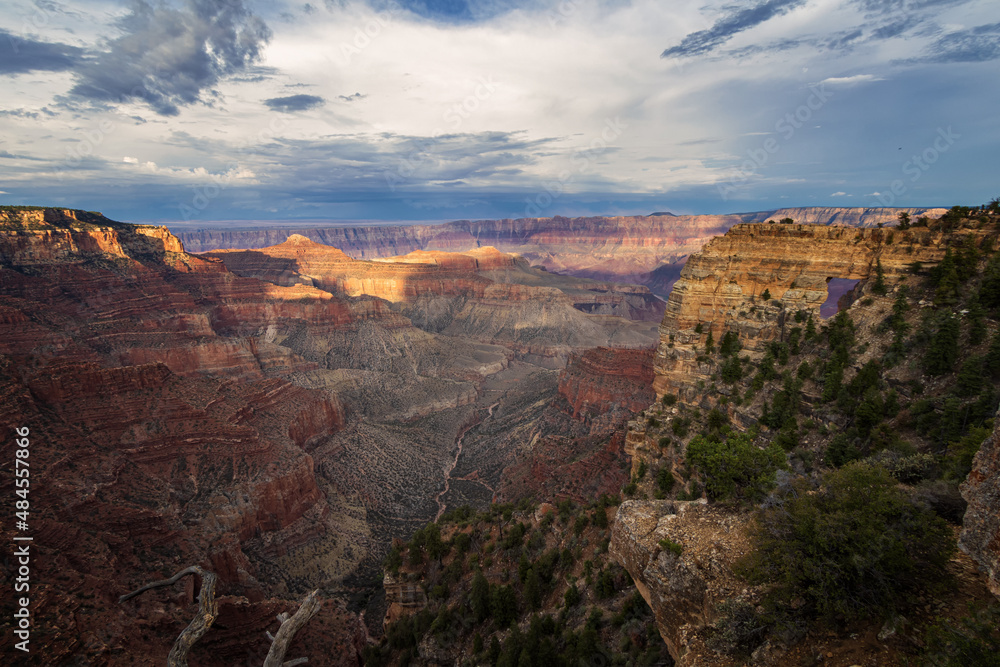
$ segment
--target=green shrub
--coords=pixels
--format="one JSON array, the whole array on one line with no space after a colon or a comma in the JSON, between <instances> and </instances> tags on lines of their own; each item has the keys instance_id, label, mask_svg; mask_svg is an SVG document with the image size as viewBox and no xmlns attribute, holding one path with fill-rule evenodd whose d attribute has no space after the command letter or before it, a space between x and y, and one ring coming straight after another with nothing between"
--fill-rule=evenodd
<instances>
[{"instance_id":1,"label":"green shrub","mask_svg":"<svg viewBox=\"0 0 1000 667\"><path fill-rule=\"evenodd\" d=\"M670 552L679 557L683 552L683 545L667 538L659 540L659 545L662 549Z\"/></svg>"},{"instance_id":2,"label":"green shrub","mask_svg":"<svg viewBox=\"0 0 1000 667\"><path fill-rule=\"evenodd\" d=\"M738 356L732 354L722 365L720 371L722 381L727 384L734 384L742 379L743 375L743 370L741 361Z\"/></svg>"},{"instance_id":3,"label":"green shrub","mask_svg":"<svg viewBox=\"0 0 1000 667\"><path fill-rule=\"evenodd\" d=\"M943 520L913 502L885 469L856 462L825 475L819 489L813 489L801 478L759 515L750 532L755 549L741 564L741 571L753 582L775 584L768 601L784 606L797 599L805 600L807 611L829 620L842 616L850 620L893 614L914 594L945 578L945 567L955 547L950 530Z\"/></svg>"},{"instance_id":4,"label":"green shrub","mask_svg":"<svg viewBox=\"0 0 1000 667\"><path fill-rule=\"evenodd\" d=\"M669 467L670 466L663 466L657 471L656 480L658 489L665 494L669 493L673 490L675 483L675 479Z\"/></svg>"},{"instance_id":5,"label":"green shrub","mask_svg":"<svg viewBox=\"0 0 1000 667\"><path fill-rule=\"evenodd\" d=\"M786 468L784 451L772 444L766 450L753 445L749 434L732 434L723 442L711 440L699 435L692 440L687 449L687 462L700 472L705 482L705 489L709 497L714 500L734 499L759 500L774 486L776 470Z\"/></svg>"}]
</instances>

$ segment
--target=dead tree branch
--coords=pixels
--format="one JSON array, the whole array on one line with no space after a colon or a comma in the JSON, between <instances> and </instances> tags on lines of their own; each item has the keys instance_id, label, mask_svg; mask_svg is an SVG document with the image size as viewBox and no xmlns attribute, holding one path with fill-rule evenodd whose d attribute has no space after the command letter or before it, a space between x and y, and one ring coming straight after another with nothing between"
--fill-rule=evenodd
<instances>
[{"instance_id":1,"label":"dead tree branch","mask_svg":"<svg viewBox=\"0 0 1000 667\"><path fill-rule=\"evenodd\" d=\"M185 576L190 575L198 575L201 579L198 613L176 640L168 656L167 667L187 667L187 655L191 648L210 629L218 614L218 603L215 598L217 575L198 566L192 566L182 570L168 579L152 582L119 598L120 604L149 590L172 585ZM263 667L292 667L308 663L308 658L302 657L285 662L284 657L294 636L320 609L322 603L317 597L317 589L304 598L297 612L291 618L285 611L277 616L280 626L275 635L267 634L272 643Z\"/></svg>"},{"instance_id":2,"label":"dead tree branch","mask_svg":"<svg viewBox=\"0 0 1000 667\"><path fill-rule=\"evenodd\" d=\"M167 667L187 667L187 655L193 645L208 631L218 614L218 604L215 598L216 575L198 566L192 566L182 570L169 579L153 582L119 598L120 604L149 590L172 585L184 576L197 574L201 579L198 613L175 641L168 656Z\"/></svg>"},{"instance_id":3,"label":"dead tree branch","mask_svg":"<svg viewBox=\"0 0 1000 667\"><path fill-rule=\"evenodd\" d=\"M307 663L308 658L298 658L284 663L284 657L290 643L294 636L319 610L322 604L317 597L318 590L314 590L303 601L297 612L289 618L286 612L278 615L280 626L272 641L272 645L264 662L264 667L290 667Z\"/></svg>"}]
</instances>

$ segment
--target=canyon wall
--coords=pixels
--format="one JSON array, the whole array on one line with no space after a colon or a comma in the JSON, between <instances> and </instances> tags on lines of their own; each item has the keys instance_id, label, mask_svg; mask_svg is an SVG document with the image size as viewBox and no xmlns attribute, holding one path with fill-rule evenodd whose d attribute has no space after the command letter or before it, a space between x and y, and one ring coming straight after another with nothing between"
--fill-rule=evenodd
<instances>
[{"instance_id":1,"label":"canyon wall","mask_svg":"<svg viewBox=\"0 0 1000 667\"><path fill-rule=\"evenodd\" d=\"M489 245L503 252L516 253L548 270L583 277L646 285L665 298L683 260L715 236L736 224L792 217L796 222L812 224L837 224L865 227L894 223L899 212L906 211L915 218L922 215L938 216L946 209L820 208L816 207L721 215L684 215L658 214L640 216L568 218L564 217L463 221L434 225L290 228L177 230L188 251L197 252L229 248L255 249L276 245L295 234L341 249L350 257L366 259L404 255L421 249L460 252Z\"/></svg>"},{"instance_id":2,"label":"canyon wall","mask_svg":"<svg viewBox=\"0 0 1000 667\"><path fill-rule=\"evenodd\" d=\"M710 332L717 344L728 330L736 332L744 349L757 352L763 343L781 338L793 324L790 317L800 310L819 321L819 308L827 300L827 284L832 279L872 279L879 261L888 281L905 272L914 261L932 265L944 257L946 233L917 227L908 230L789 224L748 223L736 225L723 236L714 239L689 258L668 299L665 316L660 326L660 341L654 364L656 375L653 387L659 396L669 393L694 396L697 381L708 382L710 369L698 360ZM770 299L762 298L766 289Z\"/></svg>"}]
</instances>

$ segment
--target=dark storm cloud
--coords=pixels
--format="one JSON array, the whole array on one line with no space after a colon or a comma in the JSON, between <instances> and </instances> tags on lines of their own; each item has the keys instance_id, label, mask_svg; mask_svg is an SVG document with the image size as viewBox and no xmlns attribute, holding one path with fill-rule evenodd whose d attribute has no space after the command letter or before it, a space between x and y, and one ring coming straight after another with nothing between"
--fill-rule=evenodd
<instances>
[{"instance_id":1,"label":"dark storm cloud","mask_svg":"<svg viewBox=\"0 0 1000 667\"><path fill-rule=\"evenodd\" d=\"M927 48L925 56L904 61L906 64L927 63L968 63L985 62L1000 59L1000 22L980 26L943 35Z\"/></svg>"},{"instance_id":2,"label":"dark storm cloud","mask_svg":"<svg viewBox=\"0 0 1000 667\"><path fill-rule=\"evenodd\" d=\"M186 0L180 8L137 0L132 6L131 12L118 22L123 35L107 43L107 49L76 68L78 79L70 94L97 102L120 102L143 100L161 115L177 115L180 107L197 102L204 91L212 89L223 77L243 71L259 58L271 35L270 29L239 0Z\"/></svg>"},{"instance_id":3,"label":"dark storm cloud","mask_svg":"<svg viewBox=\"0 0 1000 667\"><path fill-rule=\"evenodd\" d=\"M727 41L738 33L754 27L804 4L806 0L768 0L760 4L730 14L718 21L710 28L687 35L679 45L666 49L660 57L690 56L709 52Z\"/></svg>"},{"instance_id":4,"label":"dark storm cloud","mask_svg":"<svg viewBox=\"0 0 1000 667\"><path fill-rule=\"evenodd\" d=\"M324 104L324 99L320 96L304 94L297 94L292 96L272 98L264 100L264 104L273 110L287 113L307 110Z\"/></svg>"},{"instance_id":5,"label":"dark storm cloud","mask_svg":"<svg viewBox=\"0 0 1000 667\"><path fill-rule=\"evenodd\" d=\"M77 65L83 54L83 49L60 43L42 42L15 35L5 30L0 29L0 75L14 75L34 71L63 71L71 69Z\"/></svg>"}]
</instances>

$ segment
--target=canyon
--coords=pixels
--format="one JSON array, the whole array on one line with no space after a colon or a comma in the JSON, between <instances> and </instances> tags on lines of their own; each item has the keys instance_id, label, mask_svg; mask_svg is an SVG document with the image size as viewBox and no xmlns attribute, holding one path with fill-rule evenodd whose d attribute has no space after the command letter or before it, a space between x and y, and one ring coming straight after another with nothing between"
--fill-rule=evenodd
<instances>
[{"instance_id":1,"label":"canyon","mask_svg":"<svg viewBox=\"0 0 1000 667\"><path fill-rule=\"evenodd\" d=\"M676 215L665 213L637 216L570 218L565 217L462 221L433 225L397 225L296 228L256 226L252 229L190 229L190 224L171 226L189 251L197 253L228 248L255 249L276 245L297 234L338 249L358 260L406 255L417 250L463 252L488 245L504 253L515 253L550 272L607 281L645 285L656 295L666 298L687 257L713 238L737 224L791 218L798 223L866 227L894 224L900 211L909 213L914 219L920 216L939 217L946 209L930 208L908 208L904 209L803 207L723 215Z\"/></svg>"},{"instance_id":2,"label":"canyon","mask_svg":"<svg viewBox=\"0 0 1000 667\"><path fill-rule=\"evenodd\" d=\"M196 563L219 575L219 624L194 650L199 664L231 664L264 653L276 613L292 610L305 591L320 587L328 597L319 615L297 637L292 653L330 656L322 664L358 664L368 635L361 615L392 537L407 536L447 507L490 504L506 468L536 441L560 437L569 429L587 437L580 456L622 461L622 447L604 442L637 404L610 384L602 397L598 366L574 374L615 418L584 425L559 393L559 377L591 348L608 345L606 355L640 353L647 374L662 302L643 288L561 276L530 267L524 259L486 248L463 253L416 253L382 262L353 261L338 250L298 238L251 254L190 255L166 228L115 222L93 212L41 208L0 210L0 436L11 461L15 429L28 425L32 435L32 529L39 558L33 607L42 647L51 660L158 665L187 619L197 592L194 582L119 605L117 595Z\"/></svg>"},{"instance_id":3,"label":"canyon","mask_svg":"<svg viewBox=\"0 0 1000 667\"><path fill-rule=\"evenodd\" d=\"M323 608L296 638L290 656L309 655L319 664L359 665L390 604L396 615L425 609L437 593L388 576L384 597L374 592L389 550L434 519L542 502L513 514L540 533L556 507L586 507L587 519L543 538L558 547L620 563L651 610L660 635L678 664L729 664L705 645L723 601L736 595L759 601L760 589L743 590L731 567L749 547L741 529L751 520L749 510L687 498L697 487L683 459L687 427L715 411L739 429L757 428L774 388L755 393L719 381L719 362L705 348L734 332L748 362L757 362L812 315L819 328L831 278L859 281L841 300L865 338L854 372L887 343L880 329L900 285L916 285L914 271L938 265L960 236L934 225L897 229L892 209L795 209L729 216L676 216L464 222L438 226L194 232L180 239L164 227L119 223L96 213L60 209L0 209L0 451L11 461L15 428L31 427L32 525L38 566L34 602L40 644L56 663L159 664L190 617L199 591L194 582L118 604L118 595L195 563L219 575L220 619L192 653L193 664L260 663L280 612L292 612L305 592L321 589ZM997 591L996 431L976 456L962 492L969 505L953 570L970 600ZM815 382L802 387L803 410L829 434L846 425L821 410ZM887 381L907 398L922 379L914 361L887 372ZM626 497L611 526L589 525L624 488ZM997 241L992 226L961 232L984 249ZM787 654L774 647L758 655L762 664L780 664ZM803 449L829 442L803 426ZM871 292L876 270L884 275L890 295ZM678 488L665 496L663 469ZM779 224L783 216L822 224ZM683 554L663 548L663 540L683 545ZM911 209L913 217L945 210ZM575 574L584 589L582 558Z\"/></svg>"}]
</instances>

